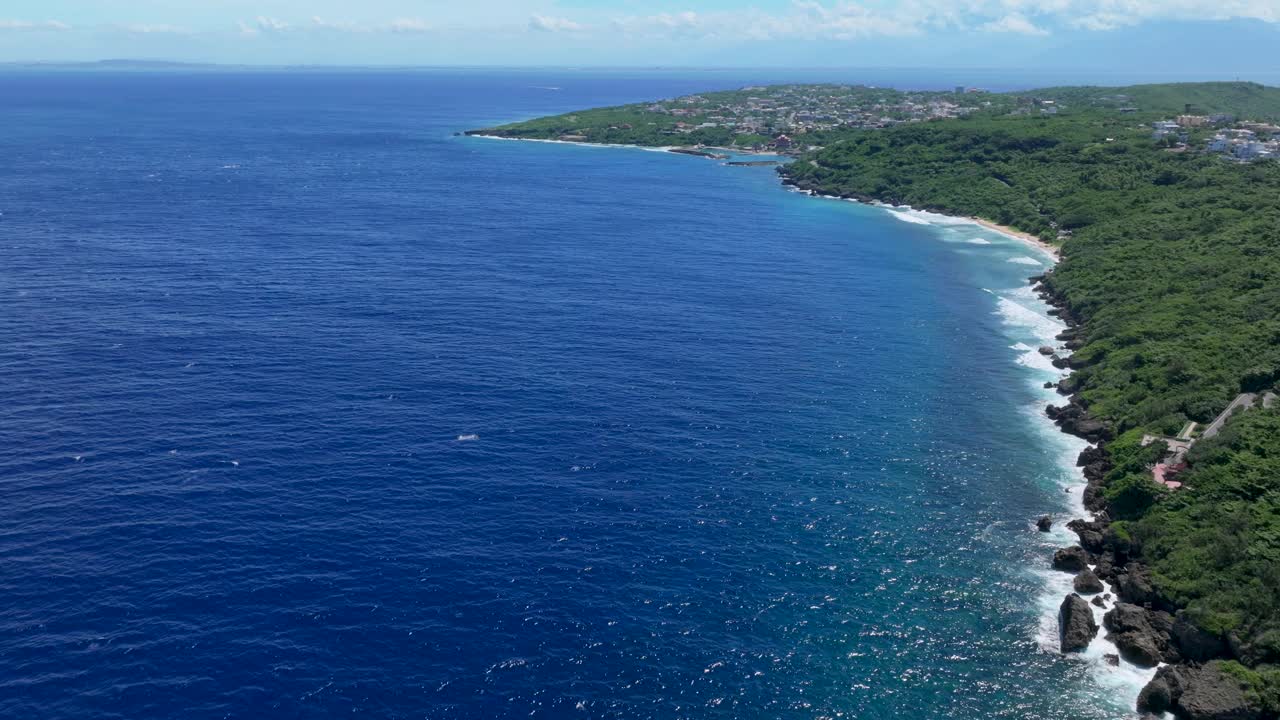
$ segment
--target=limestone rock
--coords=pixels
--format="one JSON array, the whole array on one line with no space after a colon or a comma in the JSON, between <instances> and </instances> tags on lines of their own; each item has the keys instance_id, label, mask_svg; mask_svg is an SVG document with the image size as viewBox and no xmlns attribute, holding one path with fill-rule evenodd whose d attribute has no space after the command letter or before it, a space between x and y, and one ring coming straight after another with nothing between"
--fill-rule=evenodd
<instances>
[{"instance_id":1,"label":"limestone rock","mask_svg":"<svg viewBox=\"0 0 1280 720\"><path fill-rule=\"evenodd\" d=\"M1076 573L1083 571L1087 568L1092 558L1082 547L1074 546L1057 550L1054 555L1052 564L1055 569Z\"/></svg>"},{"instance_id":2,"label":"limestone rock","mask_svg":"<svg viewBox=\"0 0 1280 720\"><path fill-rule=\"evenodd\" d=\"M1099 578L1089 569L1085 569L1075 576L1073 583L1073 587L1076 592L1083 594L1095 594L1100 593L1105 589L1103 584Z\"/></svg>"},{"instance_id":3,"label":"limestone rock","mask_svg":"<svg viewBox=\"0 0 1280 720\"><path fill-rule=\"evenodd\" d=\"M1085 649L1096 635L1099 629L1093 618L1092 612L1088 604L1081 596L1074 594L1067 595L1060 607L1059 616L1060 648L1063 653L1079 651Z\"/></svg>"}]
</instances>

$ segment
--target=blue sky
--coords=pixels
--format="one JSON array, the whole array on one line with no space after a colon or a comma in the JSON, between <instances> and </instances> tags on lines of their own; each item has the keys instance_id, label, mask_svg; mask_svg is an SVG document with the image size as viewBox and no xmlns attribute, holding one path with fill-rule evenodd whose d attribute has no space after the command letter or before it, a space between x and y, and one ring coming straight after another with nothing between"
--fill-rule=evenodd
<instances>
[{"instance_id":1,"label":"blue sky","mask_svg":"<svg viewBox=\"0 0 1280 720\"><path fill-rule=\"evenodd\" d=\"M251 64L591 65L900 66L957 65L968 67L1066 68L1081 67L1168 72L1280 71L1280 0L760 0L754 3L725 0L360 0L6 0L0 7L0 61L85 61L112 57Z\"/></svg>"}]
</instances>

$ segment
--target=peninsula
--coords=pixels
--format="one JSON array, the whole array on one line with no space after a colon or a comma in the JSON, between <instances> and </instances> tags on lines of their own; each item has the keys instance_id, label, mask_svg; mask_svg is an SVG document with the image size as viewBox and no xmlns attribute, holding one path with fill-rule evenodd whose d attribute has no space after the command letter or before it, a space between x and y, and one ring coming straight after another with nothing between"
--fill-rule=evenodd
<instances>
[{"instance_id":1,"label":"peninsula","mask_svg":"<svg viewBox=\"0 0 1280 720\"><path fill-rule=\"evenodd\" d=\"M1271 394L1280 379L1280 130L1280 89L1239 82L1102 87L1064 87L1002 94L961 87L942 93L828 85L754 87L578 112L470 132L498 137L682 148L717 155L712 149L781 153L793 160L777 169L784 183L817 194L888 203L980 219L1020 231L1060 248L1061 263L1032 281L1069 327L1053 362L1071 372L1057 387L1069 401L1046 410L1062 429L1094 443L1078 459L1088 481L1084 502L1095 517L1070 523L1081 543L1056 553L1053 566L1076 574L1076 593L1063 600L1063 650L1084 648L1100 632L1107 632L1128 662L1161 669L1139 698L1138 710L1193 719L1280 717L1280 413ZM1090 601L1108 607L1101 630L1084 614Z\"/></svg>"}]
</instances>

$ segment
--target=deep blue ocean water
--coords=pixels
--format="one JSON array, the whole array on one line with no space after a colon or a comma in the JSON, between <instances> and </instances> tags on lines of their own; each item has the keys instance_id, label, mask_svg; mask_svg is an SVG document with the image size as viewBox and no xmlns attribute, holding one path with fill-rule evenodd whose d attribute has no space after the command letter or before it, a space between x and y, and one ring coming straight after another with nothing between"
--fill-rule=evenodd
<instances>
[{"instance_id":1,"label":"deep blue ocean water","mask_svg":"<svg viewBox=\"0 0 1280 720\"><path fill-rule=\"evenodd\" d=\"M1059 658L1045 638L1047 540L1029 524L1041 512L1071 513L1072 445L1036 419L1054 372L1028 351L1058 329L1025 287L1046 262L1020 243L971 226L783 191L770 168L741 168L658 152L455 137L454 132L499 121L754 82L753 75L535 72L0 74L0 718L1053 718L1114 718L1132 702L1129 686L1098 676L1097 663Z\"/></svg>"}]
</instances>

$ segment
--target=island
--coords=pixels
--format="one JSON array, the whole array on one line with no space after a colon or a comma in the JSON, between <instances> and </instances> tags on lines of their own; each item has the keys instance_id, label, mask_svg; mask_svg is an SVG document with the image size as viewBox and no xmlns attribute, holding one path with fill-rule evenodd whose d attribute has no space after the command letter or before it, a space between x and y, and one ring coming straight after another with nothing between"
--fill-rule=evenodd
<instances>
[{"instance_id":1,"label":"island","mask_svg":"<svg viewBox=\"0 0 1280 720\"><path fill-rule=\"evenodd\" d=\"M1280 404L1275 402L1280 372L1280 96L1280 89L1251 83L1223 82L1104 87L1064 87L999 94L966 87L926 92L834 85L790 85L744 88L571 113L469 132L473 135L673 148L714 158L727 151L777 153L789 161L778 168L782 183L807 192L978 218L1028 234L1060 248L1061 260L1051 271L1030 280L1070 328L1045 353L1070 373L1056 388L1069 401L1045 410L1062 429L1093 443L1078 458L1088 483L1083 501L1094 517L1070 522L1080 544L1055 553L1054 567L1075 574L1075 590L1062 604L1063 651L1078 650L1105 631L1128 662L1160 669L1138 699L1138 710L1192 719L1280 717ZM1110 594L1102 629L1085 614Z\"/></svg>"}]
</instances>

